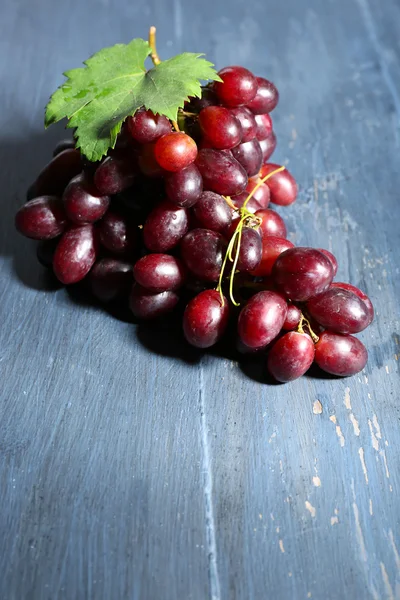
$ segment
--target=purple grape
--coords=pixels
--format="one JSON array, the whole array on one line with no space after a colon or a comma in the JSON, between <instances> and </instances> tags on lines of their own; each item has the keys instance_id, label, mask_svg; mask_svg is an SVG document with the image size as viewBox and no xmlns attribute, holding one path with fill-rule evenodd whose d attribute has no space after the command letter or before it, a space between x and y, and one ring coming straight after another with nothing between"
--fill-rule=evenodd
<instances>
[{"instance_id":1,"label":"purple grape","mask_svg":"<svg viewBox=\"0 0 400 600\"><path fill-rule=\"evenodd\" d=\"M168 119L164 116L158 114L156 115L150 110L141 109L136 112L134 116L127 119L127 128L131 136L137 141L142 144L154 142L160 137L172 131L172 126Z\"/></svg>"},{"instance_id":2,"label":"purple grape","mask_svg":"<svg viewBox=\"0 0 400 600\"><path fill-rule=\"evenodd\" d=\"M276 106L279 100L279 94L274 84L266 79L261 77L256 77L257 85L257 90L255 96L251 101L246 103L248 108L255 114L262 114L271 112Z\"/></svg>"},{"instance_id":3,"label":"purple grape","mask_svg":"<svg viewBox=\"0 0 400 600\"><path fill-rule=\"evenodd\" d=\"M289 304L287 313L285 321L282 327L282 329L290 331L298 327L302 314L300 309L294 304Z\"/></svg>"},{"instance_id":4,"label":"purple grape","mask_svg":"<svg viewBox=\"0 0 400 600\"><path fill-rule=\"evenodd\" d=\"M195 164L191 164L186 168L174 173L168 173L165 178L165 191L170 201L179 206L187 208L191 207L195 205L203 190L203 182L199 171Z\"/></svg>"},{"instance_id":5,"label":"purple grape","mask_svg":"<svg viewBox=\"0 0 400 600\"><path fill-rule=\"evenodd\" d=\"M138 260L134 266L133 272L135 280L143 287L154 293L159 293L165 291L175 290L183 285L185 278L185 270L183 265L179 259L167 254L159 254L153 253L145 256Z\"/></svg>"},{"instance_id":6,"label":"purple grape","mask_svg":"<svg viewBox=\"0 0 400 600\"><path fill-rule=\"evenodd\" d=\"M310 367L313 362L315 353L314 344L310 336L304 333L300 333L291 331L280 338L274 343L268 355L267 364L267 368L271 375L279 382L289 382L302 376Z\"/></svg>"},{"instance_id":7,"label":"purple grape","mask_svg":"<svg viewBox=\"0 0 400 600\"><path fill-rule=\"evenodd\" d=\"M215 106L210 106L202 110L199 115L199 124L203 134L214 149L230 149L235 147L241 142L242 136L242 130L240 122L231 111L223 107Z\"/></svg>"},{"instance_id":8,"label":"purple grape","mask_svg":"<svg viewBox=\"0 0 400 600\"><path fill-rule=\"evenodd\" d=\"M262 165L263 159L263 154L258 139L254 139L252 140L241 144L232 149L232 154L236 159L245 169L249 177L252 177L258 174Z\"/></svg>"},{"instance_id":9,"label":"purple grape","mask_svg":"<svg viewBox=\"0 0 400 600\"><path fill-rule=\"evenodd\" d=\"M366 365L368 358L367 350L360 340L350 335L341 335L328 331L324 331L320 336L315 348L315 361L318 366L325 371L331 374L339 376L351 376L361 371Z\"/></svg>"},{"instance_id":10,"label":"purple grape","mask_svg":"<svg viewBox=\"0 0 400 600\"><path fill-rule=\"evenodd\" d=\"M84 225L82 226L72 227L63 234L58 244L54 255L53 264L54 273L59 280L64 284L69 284L76 283L83 279L88 273L96 260L97 250L97 244L94 230L92 225Z\"/></svg>"},{"instance_id":11,"label":"purple grape","mask_svg":"<svg viewBox=\"0 0 400 600\"><path fill-rule=\"evenodd\" d=\"M219 99L225 106L234 107L247 104L256 96L257 90L257 80L251 72L243 67L239 66L231 66L221 69L218 74L221 78L223 82L214 82L214 89Z\"/></svg>"},{"instance_id":12,"label":"purple grape","mask_svg":"<svg viewBox=\"0 0 400 600\"><path fill-rule=\"evenodd\" d=\"M213 192L203 192L196 204L193 210L195 216L201 226L207 229L219 232L223 232L227 230L232 221L232 210L228 205L223 197Z\"/></svg>"},{"instance_id":13,"label":"purple grape","mask_svg":"<svg viewBox=\"0 0 400 600\"><path fill-rule=\"evenodd\" d=\"M235 108L232 108L230 112L234 115L241 125L242 133L241 142L243 143L248 142L255 138L257 129L256 120L254 116L250 110L243 106Z\"/></svg>"},{"instance_id":14,"label":"purple grape","mask_svg":"<svg viewBox=\"0 0 400 600\"><path fill-rule=\"evenodd\" d=\"M276 284L289 299L300 302L306 301L315 296L325 291L331 283L333 278L333 268L331 262L324 254L317 250L312 248L297 247L288 249L280 254L277 258L272 269L272 274Z\"/></svg>"},{"instance_id":15,"label":"purple grape","mask_svg":"<svg viewBox=\"0 0 400 600\"><path fill-rule=\"evenodd\" d=\"M347 334L357 333L365 329L370 324L370 317L369 312L365 304L357 295L350 291L335 287L331 288L311 299L307 303L307 311L319 324L335 333Z\"/></svg>"},{"instance_id":16,"label":"purple grape","mask_svg":"<svg viewBox=\"0 0 400 600\"><path fill-rule=\"evenodd\" d=\"M253 349L265 347L278 335L281 330L287 314L287 304L285 299L281 294L271 291L262 291L254 295L240 312L238 323L238 329L239 337L243 344L248 347Z\"/></svg>"},{"instance_id":17,"label":"purple grape","mask_svg":"<svg viewBox=\"0 0 400 600\"><path fill-rule=\"evenodd\" d=\"M94 296L102 302L109 302L117 298L125 296L129 291L133 283L132 264L111 258L103 258L95 263L89 274L90 285Z\"/></svg>"},{"instance_id":18,"label":"purple grape","mask_svg":"<svg viewBox=\"0 0 400 600\"><path fill-rule=\"evenodd\" d=\"M256 136L259 141L265 140L269 138L273 132L273 125L272 120L269 114L261 114L253 117L255 119L256 129Z\"/></svg>"},{"instance_id":19,"label":"purple grape","mask_svg":"<svg viewBox=\"0 0 400 600\"><path fill-rule=\"evenodd\" d=\"M198 278L207 281L218 281L226 247L226 245L221 235L214 231L199 228L193 230L186 234L181 243L181 255L183 260L190 271Z\"/></svg>"},{"instance_id":20,"label":"purple grape","mask_svg":"<svg viewBox=\"0 0 400 600\"><path fill-rule=\"evenodd\" d=\"M179 297L174 291L166 291L159 293L153 293L139 285L138 283L134 283L130 296L130 308L132 312L137 318L146 319L152 319L157 318L171 311L176 305L178 303Z\"/></svg>"},{"instance_id":21,"label":"purple grape","mask_svg":"<svg viewBox=\"0 0 400 600\"><path fill-rule=\"evenodd\" d=\"M61 196L70 180L82 171L82 164L81 155L78 149L72 148L60 152L45 166L38 176L34 184L35 197L49 195Z\"/></svg>"},{"instance_id":22,"label":"purple grape","mask_svg":"<svg viewBox=\"0 0 400 600\"><path fill-rule=\"evenodd\" d=\"M112 195L120 192L131 186L134 180L137 169L133 157L126 158L122 159L110 156L104 160L96 170L94 176L94 184L101 194L108 195Z\"/></svg>"},{"instance_id":23,"label":"purple grape","mask_svg":"<svg viewBox=\"0 0 400 600\"><path fill-rule=\"evenodd\" d=\"M234 157L226 152L210 149L204 149L199 152L196 160L196 164L203 178L204 189L216 192L222 195L234 196L244 191L248 183L248 179L246 171Z\"/></svg>"},{"instance_id":24,"label":"purple grape","mask_svg":"<svg viewBox=\"0 0 400 600\"><path fill-rule=\"evenodd\" d=\"M374 308L372 303L369 297L357 287L352 285L352 284L340 282L333 282L330 287L332 288L335 287L347 290L354 293L363 301L367 308L369 316L369 320L368 325L373 321L374 317Z\"/></svg>"},{"instance_id":25,"label":"purple grape","mask_svg":"<svg viewBox=\"0 0 400 600\"><path fill-rule=\"evenodd\" d=\"M186 209L175 205L168 201L163 201L154 208L148 216L143 229L143 238L145 246L152 252L163 253L171 249L176 246L186 233L188 229L188 214Z\"/></svg>"},{"instance_id":26,"label":"purple grape","mask_svg":"<svg viewBox=\"0 0 400 600\"><path fill-rule=\"evenodd\" d=\"M262 153L262 161L264 165L266 164L274 152L276 148L277 144L277 139L275 133L272 131L270 135L265 139L259 141L260 146Z\"/></svg>"},{"instance_id":27,"label":"purple grape","mask_svg":"<svg viewBox=\"0 0 400 600\"><path fill-rule=\"evenodd\" d=\"M65 190L62 198L66 214L69 220L75 224L90 223L99 220L106 212L109 206L110 201L109 196L102 196L95 186L88 179L84 174L80 174L72 179L67 186Z\"/></svg>"},{"instance_id":28,"label":"purple grape","mask_svg":"<svg viewBox=\"0 0 400 600\"><path fill-rule=\"evenodd\" d=\"M249 227L243 227L239 255L239 259L237 265L237 269L242 272L251 271L255 269L260 263L262 255L262 240L258 231Z\"/></svg>"},{"instance_id":29,"label":"purple grape","mask_svg":"<svg viewBox=\"0 0 400 600\"><path fill-rule=\"evenodd\" d=\"M208 348L215 344L222 336L227 326L229 314L229 307L226 298L222 304L219 292L212 290L205 290L193 298L186 307L183 318L183 328L185 337L190 344L199 348Z\"/></svg>"},{"instance_id":30,"label":"purple grape","mask_svg":"<svg viewBox=\"0 0 400 600\"><path fill-rule=\"evenodd\" d=\"M60 198L53 196L42 196L29 201L22 206L17 213L15 219L15 225L17 230L23 235L30 238L38 240L48 240L59 236L65 229L67 221L64 209Z\"/></svg>"},{"instance_id":31,"label":"purple grape","mask_svg":"<svg viewBox=\"0 0 400 600\"><path fill-rule=\"evenodd\" d=\"M137 230L132 223L129 222L127 218L116 212L109 210L99 224L99 235L101 244L108 250L115 254L122 255L131 254L136 245L137 235Z\"/></svg>"}]
</instances>

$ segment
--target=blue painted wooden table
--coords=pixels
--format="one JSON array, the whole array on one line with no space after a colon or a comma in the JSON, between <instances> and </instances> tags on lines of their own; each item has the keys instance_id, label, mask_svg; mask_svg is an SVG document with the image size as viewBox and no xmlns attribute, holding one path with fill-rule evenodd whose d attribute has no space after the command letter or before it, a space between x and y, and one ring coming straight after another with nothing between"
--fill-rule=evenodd
<instances>
[{"instance_id":1,"label":"blue painted wooden table","mask_svg":"<svg viewBox=\"0 0 400 600\"><path fill-rule=\"evenodd\" d=\"M396 0L317 0L201 2L115 0L52 2L48 0L17 0L3 4L0 28L1 333L0 446L1 515L0 520L0 598L7 600L126 600L353 599L400 599L399 481L399 272L400 8ZM112 316L52 285L34 259L33 244L13 232L13 215L33 177L48 158L63 128L42 132L43 108L51 92L62 82L62 71L74 67L100 47L145 36L151 23L158 25L158 49L163 58L185 50L204 52L219 66L242 64L276 82L282 98L273 116L279 144L275 159L289 166L302 188L297 204L283 211L294 243L330 248L340 261L338 278L358 285L370 295L376 305L377 321L360 337L371 351L366 371L350 379L336 380L308 376L283 387L259 382L257 368L243 368L228 356L206 355L195 361L169 332L148 331Z\"/></svg>"}]
</instances>

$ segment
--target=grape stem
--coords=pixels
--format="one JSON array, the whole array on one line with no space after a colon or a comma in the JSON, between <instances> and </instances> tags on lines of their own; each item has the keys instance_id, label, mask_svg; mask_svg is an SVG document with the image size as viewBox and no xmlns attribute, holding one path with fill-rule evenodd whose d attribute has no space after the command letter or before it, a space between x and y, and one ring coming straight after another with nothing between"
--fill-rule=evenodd
<instances>
[{"instance_id":1,"label":"grape stem","mask_svg":"<svg viewBox=\"0 0 400 600\"><path fill-rule=\"evenodd\" d=\"M150 56L154 66L158 65L162 62L157 52L156 45L156 26L151 26L149 31L148 42L151 49L151 52ZM180 131L178 124L175 120L171 120L171 122L176 132Z\"/></svg>"},{"instance_id":2,"label":"grape stem","mask_svg":"<svg viewBox=\"0 0 400 600\"><path fill-rule=\"evenodd\" d=\"M240 218L239 222L229 242L221 269L218 284L216 289L220 294L222 305L224 305L224 296L222 290L222 284L224 277L224 273L228 259L232 264L230 276L229 294L231 301L235 306L241 305L235 301L233 294L233 283L240 252L242 233L244 226L258 228L261 222L254 214L247 210L247 204L259 187L270 178L274 175L284 170L285 166L281 166L265 176L264 178L260 179L256 185L247 197L241 208L237 209L229 196L223 196L228 205L235 210L239 212ZM232 256L235 250L235 257ZM313 332L314 336L318 339Z\"/></svg>"},{"instance_id":3,"label":"grape stem","mask_svg":"<svg viewBox=\"0 0 400 600\"><path fill-rule=\"evenodd\" d=\"M319 340L319 338L312 329L309 320L302 314L297 328L297 332L302 334L307 333L304 329L304 325L307 328L308 332L314 343L317 343Z\"/></svg>"},{"instance_id":4,"label":"grape stem","mask_svg":"<svg viewBox=\"0 0 400 600\"><path fill-rule=\"evenodd\" d=\"M149 32L149 36L148 41L151 49L151 53L150 56L155 66L159 65L161 62L161 60L158 55L156 48L156 30L155 26L151 26Z\"/></svg>"}]
</instances>

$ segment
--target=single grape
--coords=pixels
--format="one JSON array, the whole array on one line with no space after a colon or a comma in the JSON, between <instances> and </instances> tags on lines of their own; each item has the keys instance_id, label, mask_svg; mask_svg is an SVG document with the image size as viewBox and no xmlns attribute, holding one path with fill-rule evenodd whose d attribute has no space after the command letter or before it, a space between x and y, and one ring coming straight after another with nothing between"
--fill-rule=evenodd
<instances>
[{"instance_id":1,"label":"single grape","mask_svg":"<svg viewBox=\"0 0 400 600\"><path fill-rule=\"evenodd\" d=\"M113 258L103 258L95 263L89 274L90 287L95 297L102 302L108 302L127 295L133 283L132 264Z\"/></svg>"},{"instance_id":2,"label":"single grape","mask_svg":"<svg viewBox=\"0 0 400 600\"><path fill-rule=\"evenodd\" d=\"M65 188L71 179L77 175L82 171L82 163L80 153L78 149L73 148L60 151L44 168L40 173L33 185L34 189L35 197L50 195L61 196Z\"/></svg>"},{"instance_id":3,"label":"single grape","mask_svg":"<svg viewBox=\"0 0 400 600\"><path fill-rule=\"evenodd\" d=\"M154 149L155 159L161 167L167 171L175 172L185 168L195 161L197 154L197 146L194 140L189 136L182 132L173 132L163 136L157 140Z\"/></svg>"},{"instance_id":4,"label":"single grape","mask_svg":"<svg viewBox=\"0 0 400 600\"><path fill-rule=\"evenodd\" d=\"M99 224L99 235L101 244L108 250L114 254L122 255L131 254L136 244L137 236L137 231L133 224L124 216L112 210L109 210Z\"/></svg>"},{"instance_id":5,"label":"single grape","mask_svg":"<svg viewBox=\"0 0 400 600\"><path fill-rule=\"evenodd\" d=\"M273 125L272 120L269 114L263 114L259 115L255 115L254 118L256 126L256 136L259 141L265 140L269 138L273 132Z\"/></svg>"},{"instance_id":6,"label":"single grape","mask_svg":"<svg viewBox=\"0 0 400 600\"><path fill-rule=\"evenodd\" d=\"M252 101L256 95L257 89L257 81L253 74L248 70L239 66L232 66L221 69L218 74L223 81L221 82L214 82L214 89L220 101L225 105L229 107L234 107L246 104Z\"/></svg>"},{"instance_id":7,"label":"single grape","mask_svg":"<svg viewBox=\"0 0 400 600\"><path fill-rule=\"evenodd\" d=\"M292 304L288 304L288 309L285 321L282 327L282 329L289 331L294 330L299 324L302 315L301 311L296 305Z\"/></svg>"},{"instance_id":8,"label":"single grape","mask_svg":"<svg viewBox=\"0 0 400 600\"><path fill-rule=\"evenodd\" d=\"M278 381L283 383L294 380L305 374L313 362L315 353L314 344L311 338L308 334L290 331L276 341L269 352L267 362L267 368L271 375Z\"/></svg>"},{"instance_id":9,"label":"single grape","mask_svg":"<svg viewBox=\"0 0 400 600\"><path fill-rule=\"evenodd\" d=\"M163 135L170 133L172 129L171 125L168 119L164 115L155 114L150 110L140 109L133 115L135 116L127 118L127 128L131 136L138 142L143 144L153 142Z\"/></svg>"},{"instance_id":10,"label":"single grape","mask_svg":"<svg viewBox=\"0 0 400 600\"><path fill-rule=\"evenodd\" d=\"M243 227L241 236L241 240L239 254L239 259L237 265L237 269L241 272L253 271L260 263L262 255L262 242L261 237L258 231L249 227ZM235 256L235 249L232 255Z\"/></svg>"},{"instance_id":11,"label":"single grape","mask_svg":"<svg viewBox=\"0 0 400 600\"><path fill-rule=\"evenodd\" d=\"M238 322L238 331L239 337L243 344L251 349L266 347L279 333L285 320L287 312L287 302L281 294L271 291L261 291L254 295L240 312Z\"/></svg>"},{"instance_id":12,"label":"single grape","mask_svg":"<svg viewBox=\"0 0 400 600\"><path fill-rule=\"evenodd\" d=\"M69 220L76 224L88 223L98 221L105 213L109 206L110 200L109 196L102 196L91 181L83 174L79 174L70 181L65 190L62 198L66 214Z\"/></svg>"},{"instance_id":13,"label":"single grape","mask_svg":"<svg viewBox=\"0 0 400 600\"><path fill-rule=\"evenodd\" d=\"M262 254L261 261L258 267L252 271L252 275L259 277L263 277L268 276L272 273L273 267L277 259L281 254L289 249L294 248L294 244L287 239L275 236L263 236L262 241Z\"/></svg>"},{"instance_id":14,"label":"single grape","mask_svg":"<svg viewBox=\"0 0 400 600\"><path fill-rule=\"evenodd\" d=\"M94 183L98 191L104 195L112 195L120 192L131 186L134 180L137 170L132 157L128 159L121 159L114 157L108 157L97 168L94 175Z\"/></svg>"},{"instance_id":15,"label":"single grape","mask_svg":"<svg viewBox=\"0 0 400 600\"><path fill-rule=\"evenodd\" d=\"M229 307L226 298L222 301L219 292L212 290L205 290L193 298L186 307L183 318L183 329L186 340L192 345L199 348L208 348L215 344L222 336L227 326L229 314Z\"/></svg>"},{"instance_id":16,"label":"single grape","mask_svg":"<svg viewBox=\"0 0 400 600\"><path fill-rule=\"evenodd\" d=\"M55 147L53 151L53 157L57 156L59 154L65 150L75 149L75 141L72 139L64 139L60 141L59 141Z\"/></svg>"},{"instance_id":17,"label":"single grape","mask_svg":"<svg viewBox=\"0 0 400 600\"><path fill-rule=\"evenodd\" d=\"M186 234L181 243L180 249L182 258L189 270L198 278L207 281L217 281L219 277L226 248L224 241L221 235L214 231L199 228L193 230Z\"/></svg>"},{"instance_id":18,"label":"single grape","mask_svg":"<svg viewBox=\"0 0 400 600\"><path fill-rule=\"evenodd\" d=\"M252 196L257 202L261 207L262 209L266 209L269 205L270 201L270 191L268 187L265 183L261 183L259 177L255 177L252 179L250 179L246 188L246 191L249 195L255 187L256 189Z\"/></svg>"},{"instance_id":19,"label":"single grape","mask_svg":"<svg viewBox=\"0 0 400 600\"><path fill-rule=\"evenodd\" d=\"M262 165L263 156L260 144L256 138L248 142L242 143L232 149L232 154L236 159L245 169L249 177L252 177L258 174Z\"/></svg>"},{"instance_id":20,"label":"single grape","mask_svg":"<svg viewBox=\"0 0 400 600\"><path fill-rule=\"evenodd\" d=\"M242 133L241 140L242 143L250 141L256 137L257 126L256 125L256 120L254 116L250 110L243 106L241 106L236 108L232 108L230 111L236 118L239 122L241 126Z\"/></svg>"},{"instance_id":21,"label":"single grape","mask_svg":"<svg viewBox=\"0 0 400 600\"><path fill-rule=\"evenodd\" d=\"M62 236L58 244L54 255L53 264L54 273L59 280L64 284L71 284L76 283L83 279L88 273L96 260L97 250L97 242L92 224L90 224L69 228Z\"/></svg>"},{"instance_id":22,"label":"single grape","mask_svg":"<svg viewBox=\"0 0 400 600\"><path fill-rule=\"evenodd\" d=\"M270 135L265 139L259 141L259 142L263 157L263 165L265 165L268 161L276 149L277 141L275 133L272 131Z\"/></svg>"},{"instance_id":23,"label":"single grape","mask_svg":"<svg viewBox=\"0 0 400 600\"><path fill-rule=\"evenodd\" d=\"M218 232L223 232L228 229L232 221L232 211L222 196L212 192L203 192L193 209L194 214L201 227Z\"/></svg>"},{"instance_id":24,"label":"single grape","mask_svg":"<svg viewBox=\"0 0 400 600\"><path fill-rule=\"evenodd\" d=\"M279 94L277 89L273 83L262 77L256 77L257 86L257 90L255 95L251 101L246 103L248 108L255 114L262 114L271 112L276 106L279 100Z\"/></svg>"},{"instance_id":25,"label":"single grape","mask_svg":"<svg viewBox=\"0 0 400 600\"><path fill-rule=\"evenodd\" d=\"M351 284L342 282L332 282L330 288L340 288L354 293L363 301L367 308L369 316L369 320L368 325L373 321L374 317L374 308L372 303L369 297L361 290L357 287Z\"/></svg>"},{"instance_id":26,"label":"single grape","mask_svg":"<svg viewBox=\"0 0 400 600\"><path fill-rule=\"evenodd\" d=\"M171 311L176 305L178 303L179 297L174 291L167 291L159 293L153 293L139 285L138 283L135 283L132 288L129 302L131 311L137 318L146 319L152 319L157 318Z\"/></svg>"},{"instance_id":27,"label":"single grape","mask_svg":"<svg viewBox=\"0 0 400 600\"><path fill-rule=\"evenodd\" d=\"M242 166L235 158L224 151L220 151L211 149L204 149L199 152L196 162L196 164L202 176L205 190L213 191L222 195L234 196L244 191L248 183L248 177L246 171Z\"/></svg>"},{"instance_id":28,"label":"single grape","mask_svg":"<svg viewBox=\"0 0 400 600\"><path fill-rule=\"evenodd\" d=\"M175 290L183 285L185 278L185 270L183 265L180 260L170 255L153 253L145 256L138 260L134 266L133 271L134 278L141 286L154 293L159 293L165 291Z\"/></svg>"},{"instance_id":29,"label":"single grape","mask_svg":"<svg viewBox=\"0 0 400 600\"><path fill-rule=\"evenodd\" d=\"M175 204L188 208L194 206L199 198L203 190L203 181L199 171L195 164L191 164L186 168L174 173L168 173L165 178L165 190L169 200Z\"/></svg>"},{"instance_id":30,"label":"single grape","mask_svg":"<svg viewBox=\"0 0 400 600\"><path fill-rule=\"evenodd\" d=\"M155 157L155 146L156 142L145 144L141 147L141 152L138 159L138 163L141 173L147 177L156 179L165 176L166 172L165 170L161 168Z\"/></svg>"},{"instance_id":31,"label":"single grape","mask_svg":"<svg viewBox=\"0 0 400 600\"><path fill-rule=\"evenodd\" d=\"M357 295L350 291L335 287L330 287L329 289L315 297L310 299L307 303L307 311L319 324L335 333L347 334L357 333L365 329L370 323L370 315L367 307L364 302Z\"/></svg>"},{"instance_id":32,"label":"single grape","mask_svg":"<svg viewBox=\"0 0 400 600\"><path fill-rule=\"evenodd\" d=\"M59 238L52 238L54 239L40 241L37 246L36 251L37 258L40 264L46 268L52 269L53 263L53 259L55 251L59 241Z\"/></svg>"},{"instance_id":33,"label":"single grape","mask_svg":"<svg viewBox=\"0 0 400 600\"><path fill-rule=\"evenodd\" d=\"M317 250L312 248L296 247L298 248L291 248L280 254L276 260L272 270L272 274L277 285L285 295L293 301L303 302L327 290L331 283L333 278L333 268L331 262L324 254ZM263 242L268 238L264 238Z\"/></svg>"},{"instance_id":34,"label":"single grape","mask_svg":"<svg viewBox=\"0 0 400 600\"><path fill-rule=\"evenodd\" d=\"M324 254L331 262L333 269L333 274L334 276L337 274L338 266L337 260L335 256L329 251L325 249L319 248L317 249Z\"/></svg>"},{"instance_id":35,"label":"single grape","mask_svg":"<svg viewBox=\"0 0 400 600\"><path fill-rule=\"evenodd\" d=\"M66 227L67 221L64 209L61 201L58 197L52 196L42 196L29 201L22 206L17 213L15 219L15 225L17 230L23 235L30 238L38 240L46 240L54 238L60 235Z\"/></svg>"},{"instance_id":36,"label":"single grape","mask_svg":"<svg viewBox=\"0 0 400 600\"><path fill-rule=\"evenodd\" d=\"M291 204L296 200L298 188L295 180L288 170L286 169L275 174L266 180L266 182L270 190L271 196L271 202L283 206L287 206ZM263 178L280 167L276 164L270 163L264 165L261 170L261 178Z\"/></svg>"},{"instance_id":37,"label":"single grape","mask_svg":"<svg viewBox=\"0 0 400 600\"><path fill-rule=\"evenodd\" d=\"M328 331L324 331L319 335L319 340L315 346L315 362L320 368L329 373L338 376L351 376L363 370L368 360L368 354L366 349L362 342L352 335L342 335Z\"/></svg>"},{"instance_id":38,"label":"single grape","mask_svg":"<svg viewBox=\"0 0 400 600\"><path fill-rule=\"evenodd\" d=\"M272 236L283 238L286 238L287 234L287 230L284 221L280 215L276 211L269 209L264 209L256 212L255 215L262 220L259 230L263 237Z\"/></svg>"},{"instance_id":39,"label":"single grape","mask_svg":"<svg viewBox=\"0 0 400 600\"><path fill-rule=\"evenodd\" d=\"M240 121L226 108L217 106L210 106L202 110L199 114L199 123L203 134L214 149L230 149L236 146L241 142L242 132Z\"/></svg>"},{"instance_id":40,"label":"single grape","mask_svg":"<svg viewBox=\"0 0 400 600\"><path fill-rule=\"evenodd\" d=\"M186 233L188 229L188 214L186 209L175 205L168 201L163 201L156 206L151 212L147 218L143 230L143 240L146 248L152 252L164 253L176 246Z\"/></svg>"}]
</instances>

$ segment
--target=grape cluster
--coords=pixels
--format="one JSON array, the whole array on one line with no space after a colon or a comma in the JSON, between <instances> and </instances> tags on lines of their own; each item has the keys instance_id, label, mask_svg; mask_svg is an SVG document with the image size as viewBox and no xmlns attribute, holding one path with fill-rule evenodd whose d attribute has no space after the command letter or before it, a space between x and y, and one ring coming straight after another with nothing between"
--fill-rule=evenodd
<instances>
[{"instance_id":1,"label":"grape cluster","mask_svg":"<svg viewBox=\"0 0 400 600\"><path fill-rule=\"evenodd\" d=\"M286 226L281 216L269 207L270 202L285 207L296 201L297 184L287 169L269 161L277 143L270 114L279 101L278 91L270 81L254 75L245 68L234 66L222 69L219 74L222 81L204 87L201 98L190 98L179 112L178 124L143 108L125 121L115 146L100 163L89 163L71 141L63 141L55 148L53 158L28 191L28 200L16 214L16 227L24 235L39 241L36 254L43 265L52 269L62 284L74 284L86 278L95 297L104 303L128 297L130 309L137 318L150 319L160 317L184 303L183 332L189 344L206 349L217 342L237 315L238 350L249 355L267 349L267 370L280 382L290 381L305 373L314 361L328 373L345 376L354 374L365 367L367 350L352 334L362 331L373 320L373 307L368 297L350 284L332 282L337 270L336 260L327 250L295 247L287 238Z\"/></svg>"}]
</instances>

